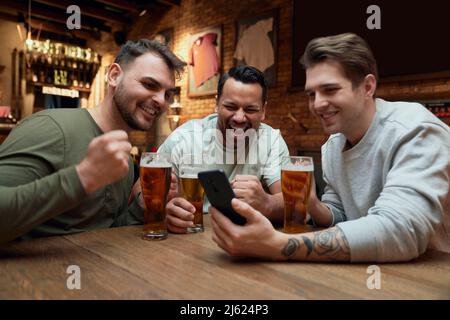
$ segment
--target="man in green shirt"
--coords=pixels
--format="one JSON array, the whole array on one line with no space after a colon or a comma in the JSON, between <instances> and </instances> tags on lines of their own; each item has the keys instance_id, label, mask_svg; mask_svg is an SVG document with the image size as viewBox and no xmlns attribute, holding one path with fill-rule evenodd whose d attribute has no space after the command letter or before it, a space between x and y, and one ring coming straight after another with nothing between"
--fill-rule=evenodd
<instances>
[{"instance_id":1,"label":"man in green shirt","mask_svg":"<svg viewBox=\"0 0 450 320\"><path fill-rule=\"evenodd\" d=\"M128 133L132 130L149 130L156 118L166 110L174 92L175 77L182 74L185 64L166 47L157 42L143 39L135 41L128 41L122 48L108 71L108 86L105 99L93 109L62 109L41 111L25 119L11 133L0 147L0 243L19 238L25 239L34 237L69 234L99 228L141 223L143 210L136 198L129 207L128 202L133 181L133 174Z\"/></svg>"}]
</instances>

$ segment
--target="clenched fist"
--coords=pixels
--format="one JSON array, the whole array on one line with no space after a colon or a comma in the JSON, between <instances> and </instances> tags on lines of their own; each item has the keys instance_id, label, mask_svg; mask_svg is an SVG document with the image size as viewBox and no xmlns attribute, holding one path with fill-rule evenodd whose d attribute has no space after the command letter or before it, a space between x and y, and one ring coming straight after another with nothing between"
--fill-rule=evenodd
<instances>
[{"instance_id":1,"label":"clenched fist","mask_svg":"<svg viewBox=\"0 0 450 320\"><path fill-rule=\"evenodd\" d=\"M128 164L131 147L132 147L128 140L128 136L126 132L121 130L115 130L102 135L93 139L89 144L86 156L76 167L77 172L84 188L87 193L91 193L102 187L112 183L124 177L129 172L129 164Z\"/></svg>"},{"instance_id":2,"label":"clenched fist","mask_svg":"<svg viewBox=\"0 0 450 320\"><path fill-rule=\"evenodd\" d=\"M230 183L231 186L237 198L245 202L257 210L263 212L266 210L270 200L268 194L264 190L260 180L258 177L251 175L236 175L234 179Z\"/></svg>"}]
</instances>

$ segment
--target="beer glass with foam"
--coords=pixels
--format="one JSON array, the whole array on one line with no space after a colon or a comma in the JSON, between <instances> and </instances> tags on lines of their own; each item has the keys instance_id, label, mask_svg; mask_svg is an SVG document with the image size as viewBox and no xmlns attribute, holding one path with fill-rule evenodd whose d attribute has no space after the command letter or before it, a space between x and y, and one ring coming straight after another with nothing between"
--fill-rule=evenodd
<instances>
[{"instance_id":1,"label":"beer glass with foam","mask_svg":"<svg viewBox=\"0 0 450 320\"><path fill-rule=\"evenodd\" d=\"M169 154L163 153L155 153L147 152L142 154L140 164L140 181L142 189L142 193L145 205L144 218L144 224L142 238L146 240L161 240L167 238L168 233L165 218L165 209L171 181L171 177L172 167Z\"/></svg>"},{"instance_id":2,"label":"beer glass with foam","mask_svg":"<svg viewBox=\"0 0 450 320\"><path fill-rule=\"evenodd\" d=\"M281 168L281 179L282 191L284 202L284 232L289 233L301 233L311 231L312 228L306 225L308 202L314 168L313 159L310 157L301 157L291 156L289 157L283 157Z\"/></svg>"},{"instance_id":3,"label":"beer glass with foam","mask_svg":"<svg viewBox=\"0 0 450 320\"><path fill-rule=\"evenodd\" d=\"M200 154L196 155L192 154L184 154L179 167L179 172L181 196L188 201L195 207L194 220L194 226L187 228L187 233L195 233L204 231L203 220L203 210L204 190L198 179L198 172L205 170L207 170L208 165L205 160L207 156Z\"/></svg>"}]
</instances>

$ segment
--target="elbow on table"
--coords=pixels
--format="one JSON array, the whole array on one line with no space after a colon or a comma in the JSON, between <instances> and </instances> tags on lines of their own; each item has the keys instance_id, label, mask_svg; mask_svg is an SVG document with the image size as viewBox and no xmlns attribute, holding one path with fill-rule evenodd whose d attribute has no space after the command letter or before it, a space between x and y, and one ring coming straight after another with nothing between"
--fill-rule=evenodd
<instances>
[{"instance_id":1,"label":"elbow on table","mask_svg":"<svg viewBox=\"0 0 450 320\"><path fill-rule=\"evenodd\" d=\"M433 233L433 229L422 230L418 230L413 228L408 228L408 230L403 232L399 232L399 235L396 241L394 240L384 243L385 249L385 253L387 253L383 262L405 262L413 260L425 253L428 247L431 238Z\"/></svg>"},{"instance_id":2,"label":"elbow on table","mask_svg":"<svg viewBox=\"0 0 450 320\"><path fill-rule=\"evenodd\" d=\"M0 230L0 245L5 244L12 241L18 237L21 235L13 235L9 232L5 232L4 230Z\"/></svg>"},{"instance_id":3,"label":"elbow on table","mask_svg":"<svg viewBox=\"0 0 450 320\"><path fill-rule=\"evenodd\" d=\"M4 222L0 221L0 244L4 244L12 241L25 234L27 231L23 230L19 228L13 227Z\"/></svg>"}]
</instances>

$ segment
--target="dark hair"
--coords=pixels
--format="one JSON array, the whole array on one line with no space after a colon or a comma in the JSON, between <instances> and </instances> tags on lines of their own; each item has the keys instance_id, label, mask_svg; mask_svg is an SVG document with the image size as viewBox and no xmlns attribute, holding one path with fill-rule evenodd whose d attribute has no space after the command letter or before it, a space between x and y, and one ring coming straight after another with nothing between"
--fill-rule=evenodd
<instances>
[{"instance_id":1,"label":"dark hair","mask_svg":"<svg viewBox=\"0 0 450 320\"><path fill-rule=\"evenodd\" d=\"M119 64L122 67L124 67L138 57L144 54L149 53L153 53L157 55L163 59L166 63L170 70L176 73L177 78L180 78L185 69L186 63L180 59L165 45L157 41L153 40L143 39L137 40L130 40L125 43L121 48L114 61L114 62Z\"/></svg>"},{"instance_id":2,"label":"dark hair","mask_svg":"<svg viewBox=\"0 0 450 320\"><path fill-rule=\"evenodd\" d=\"M255 68L247 65L241 65L236 67L231 68L228 72L224 73L221 77L218 84L217 95L217 99L220 99L223 89L225 82L230 78L232 78L243 83L248 84L252 84L256 83L260 85L262 89L262 100L264 105L267 100L267 83L262 72Z\"/></svg>"},{"instance_id":3,"label":"dark hair","mask_svg":"<svg viewBox=\"0 0 450 320\"><path fill-rule=\"evenodd\" d=\"M309 42L300 61L304 68L307 69L326 59L337 61L342 67L347 78L351 80L353 87L358 86L364 79L366 75L373 74L378 80L378 74L376 61L370 48L366 41L357 35L352 33L345 33L332 36L316 38Z\"/></svg>"}]
</instances>

